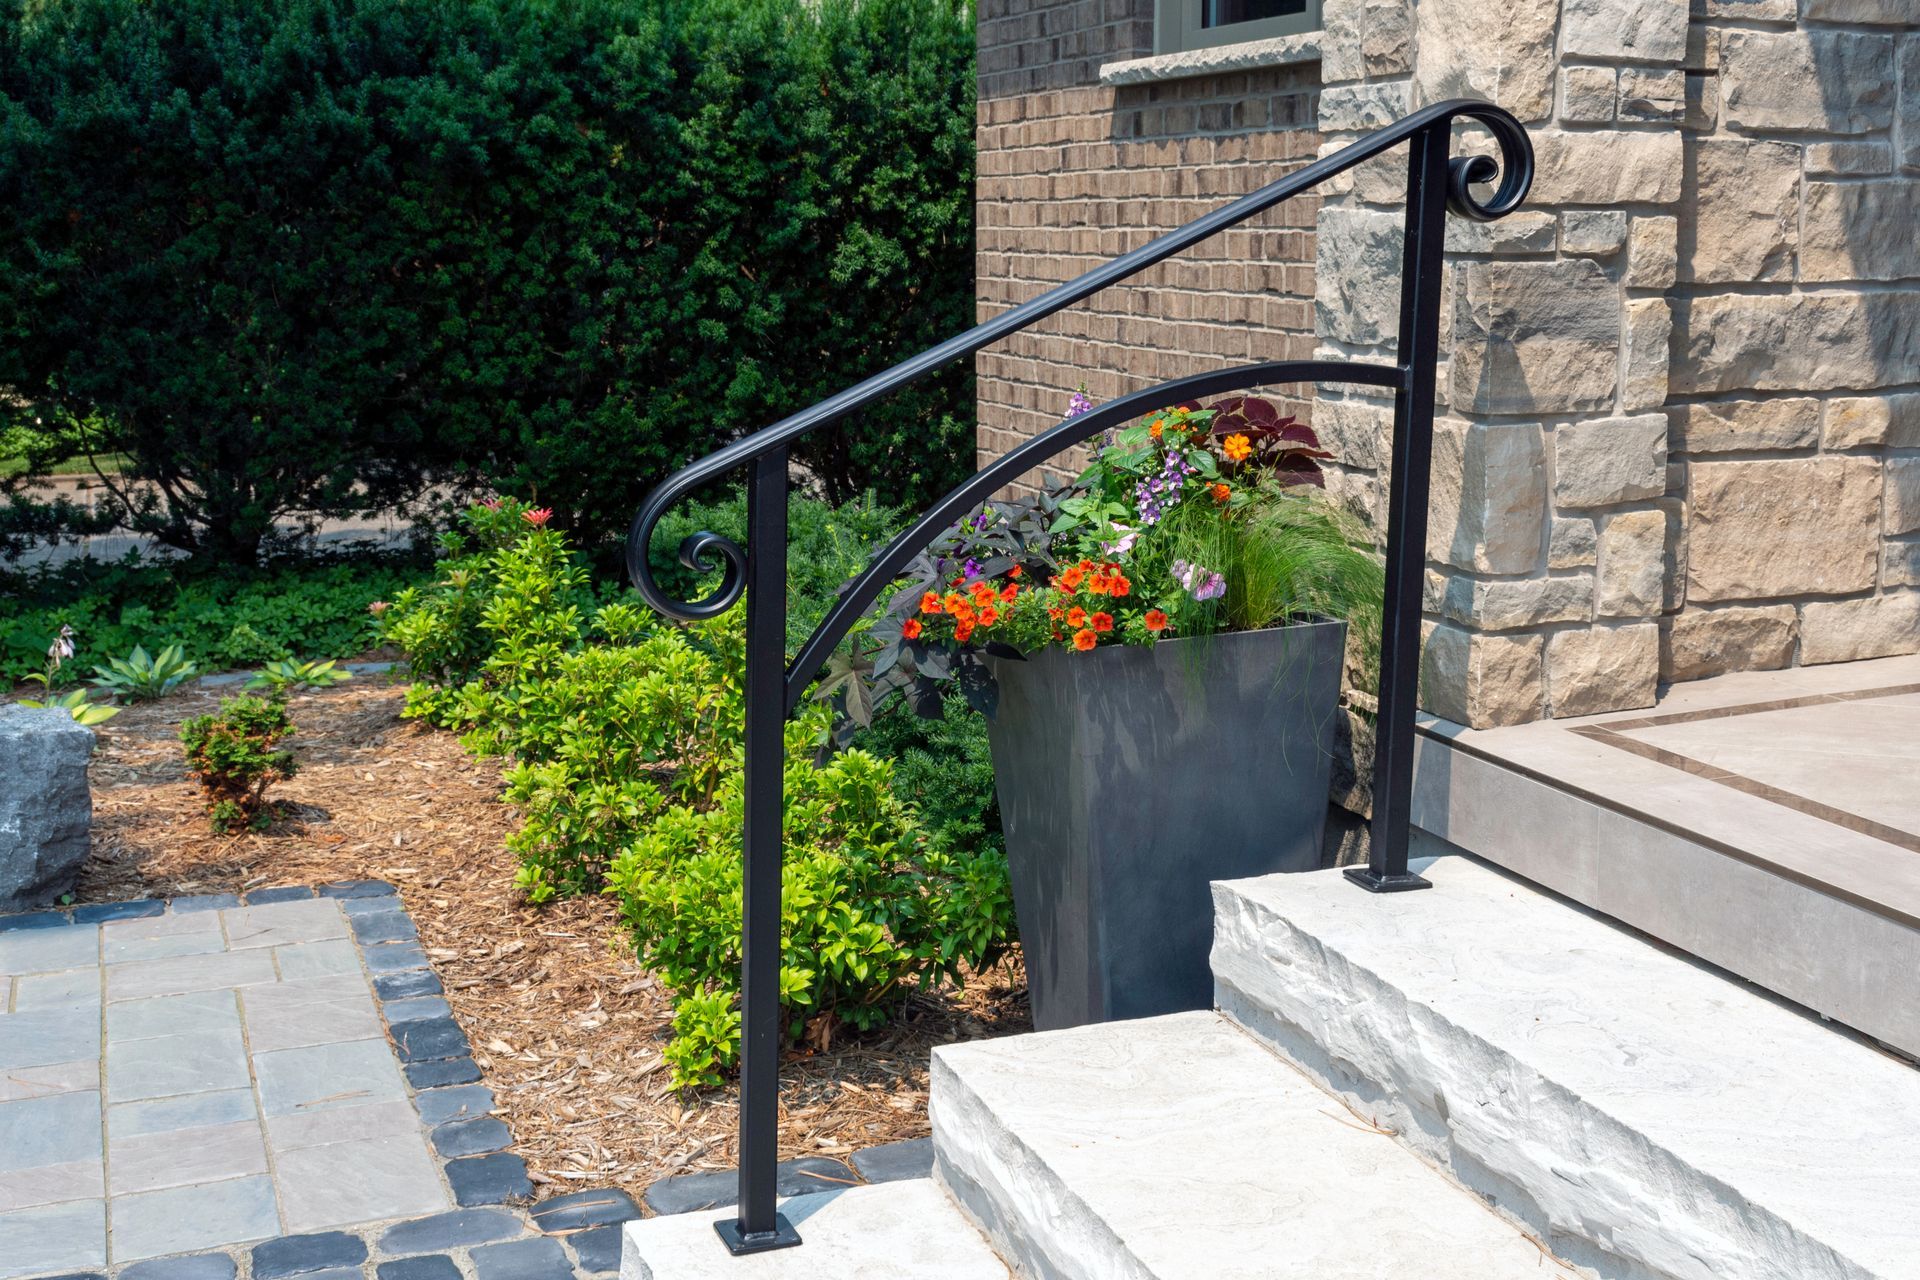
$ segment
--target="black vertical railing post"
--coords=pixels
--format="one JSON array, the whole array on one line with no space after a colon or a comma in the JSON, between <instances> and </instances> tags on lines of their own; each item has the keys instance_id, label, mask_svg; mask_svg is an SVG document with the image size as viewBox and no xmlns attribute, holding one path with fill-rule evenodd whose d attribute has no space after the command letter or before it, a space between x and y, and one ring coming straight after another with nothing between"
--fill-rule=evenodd
<instances>
[{"instance_id":1,"label":"black vertical railing post","mask_svg":"<svg viewBox=\"0 0 1920 1280\"><path fill-rule=\"evenodd\" d=\"M1392 444L1375 760L1368 865L1347 869L1347 876L1376 893L1428 888L1431 883L1409 870L1410 819L1434 407L1449 174L1450 122L1440 122L1412 135L1410 146L1397 360L1403 379L1396 391Z\"/></svg>"},{"instance_id":2,"label":"black vertical railing post","mask_svg":"<svg viewBox=\"0 0 1920 1280\"><path fill-rule=\"evenodd\" d=\"M746 664L745 681L742 992L737 1218L714 1224L729 1250L737 1255L798 1245L801 1239L777 1208L779 1054L782 1040L779 977L782 955L781 925L784 732L786 717L785 659L787 610L788 452L782 447L756 459L748 488L748 546L746 556Z\"/></svg>"}]
</instances>

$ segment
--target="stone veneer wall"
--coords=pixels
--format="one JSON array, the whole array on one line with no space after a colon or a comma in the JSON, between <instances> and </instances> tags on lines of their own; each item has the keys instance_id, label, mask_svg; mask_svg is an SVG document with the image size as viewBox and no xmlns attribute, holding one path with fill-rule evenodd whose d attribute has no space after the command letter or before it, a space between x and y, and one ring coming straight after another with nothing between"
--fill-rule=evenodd
<instances>
[{"instance_id":1,"label":"stone veneer wall","mask_svg":"<svg viewBox=\"0 0 1920 1280\"><path fill-rule=\"evenodd\" d=\"M978 17L977 312L982 321L1302 165L1316 155L1314 66L1277 67L1126 86L1101 85L1100 66L1152 53L1152 0L982 0ZM1317 202L1301 199L1225 234L977 355L979 453L982 464L1060 420L1077 385L1101 402L1155 383L1229 364L1308 357L1313 349L1313 225ZM1305 388L1275 390L1282 407L1306 417Z\"/></svg>"},{"instance_id":2,"label":"stone veneer wall","mask_svg":"<svg viewBox=\"0 0 1920 1280\"><path fill-rule=\"evenodd\" d=\"M1423 705L1476 727L1649 705L1661 680L1920 650L1920 317L1920 15L1904 0L1714 0L1586 0L1511 0L1494 20L1481 0L1326 0L1319 124L1328 150L1423 103L1460 95L1493 99L1530 125L1539 172L1527 209L1489 227L1452 223L1433 501ZM1378 356L1394 340L1404 161L1395 155L1359 171L1319 213L1317 321L1324 351ZM1339 489L1363 509L1378 512L1389 409L1357 389L1333 389L1316 404L1316 424L1342 455Z\"/></svg>"}]
</instances>

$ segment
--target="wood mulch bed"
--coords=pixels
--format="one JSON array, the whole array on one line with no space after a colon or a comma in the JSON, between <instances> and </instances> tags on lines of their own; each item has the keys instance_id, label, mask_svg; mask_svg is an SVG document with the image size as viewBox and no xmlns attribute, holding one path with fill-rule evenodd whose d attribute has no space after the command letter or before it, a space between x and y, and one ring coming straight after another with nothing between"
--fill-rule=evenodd
<instances>
[{"instance_id":1,"label":"wood mulch bed","mask_svg":"<svg viewBox=\"0 0 1920 1280\"><path fill-rule=\"evenodd\" d=\"M450 735L399 717L404 689L387 677L361 677L335 689L292 698L300 773L271 792L288 810L270 833L217 836L208 829L196 789L184 770L176 733L182 720L210 709L231 689L196 688L126 710L102 727L93 768L94 850L78 895L82 902L234 891L372 877L395 884L448 991L449 1000L541 1196L610 1183L638 1194L660 1176L734 1165L737 1100L732 1088L684 1095L669 1088L661 1053L671 1022L670 997L623 945L612 900L596 897L529 908L513 889L514 858L502 846L515 815L499 801L501 761L472 759ZM1028 1030L1024 980L1016 962L977 978L965 991L914 995L893 1025L791 1056L782 1073L780 1154L845 1156L862 1147L925 1135L928 1051L940 1043Z\"/></svg>"}]
</instances>

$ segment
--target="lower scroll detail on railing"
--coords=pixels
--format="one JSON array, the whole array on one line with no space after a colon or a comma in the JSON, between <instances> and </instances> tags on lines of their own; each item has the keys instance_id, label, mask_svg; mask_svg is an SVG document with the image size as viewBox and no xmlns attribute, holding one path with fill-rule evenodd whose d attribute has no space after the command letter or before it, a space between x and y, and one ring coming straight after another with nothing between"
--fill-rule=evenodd
<instances>
[{"instance_id":1,"label":"lower scroll detail on railing","mask_svg":"<svg viewBox=\"0 0 1920 1280\"><path fill-rule=\"evenodd\" d=\"M745 598L747 638L739 1205L736 1217L715 1226L736 1255L796 1245L801 1239L777 1209L777 1079L781 1034L779 995L783 726L805 690L844 638L918 552L1008 482L1096 435L1167 404L1258 386L1327 382L1369 385L1393 390L1395 407L1388 507L1380 685L1369 863L1346 874L1375 893L1429 887L1408 865L1409 816L1445 220L1448 211L1477 222L1495 219L1517 209L1532 183L1533 155L1524 130L1510 114L1489 104L1458 99L1428 107L821 403L737 442L673 475L649 495L629 532L626 566L637 589L657 611L684 622L711 618ZM1264 363L1212 371L1140 391L1068 420L1010 451L958 487L890 543L858 577L788 665L785 654L788 458L792 442L945 366L1403 143L1410 146L1400 316L1394 364L1327 360ZM653 529L670 508L689 493L741 467L748 467L748 547L707 532L684 541L679 557L690 569L723 571L720 585L705 599L686 603L667 596L653 579L648 554ZM1450 154L1456 120L1486 127L1498 144L1499 156ZM1472 188L1498 181L1484 201Z\"/></svg>"}]
</instances>

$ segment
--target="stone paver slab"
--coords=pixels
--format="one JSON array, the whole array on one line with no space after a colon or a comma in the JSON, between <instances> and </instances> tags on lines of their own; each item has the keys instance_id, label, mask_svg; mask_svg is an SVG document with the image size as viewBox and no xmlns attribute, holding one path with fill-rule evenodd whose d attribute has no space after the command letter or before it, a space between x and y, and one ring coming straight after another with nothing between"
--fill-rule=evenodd
<instances>
[{"instance_id":1,"label":"stone paver slab","mask_svg":"<svg viewBox=\"0 0 1920 1280\"><path fill-rule=\"evenodd\" d=\"M251 1253L251 1280L276 1280L336 1267L356 1267L368 1257L367 1242L355 1235L338 1231L288 1236L256 1246Z\"/></svg>"},{"instance_id":2,"label":"stone paver slab","mask_svg":"<svg viewBox=\"0 0 1920 1280\"><path fill-rule=\"evenodd\" d=\"M416 1102L421 1118L426 1125L435 1126L453 1120L473 1118L490 1114L496 1104L492 1092L485 1085L473 1084L426 1091L417 1095Z\"/></svg>"},{"instance_id":3,"label":"stone paver slab","mask_svg":"<svg viewBox=\"0 0 1920 1280\"><path fill-rule=\"evenodd\" d=\"M117 1197L113 1200L111 1252L114 1262L124 1262L268 1238L282 1234L271 1182L265 1175L241 1179L181 1187Z\"/></svg>"},{"instance_id":4,"label":"stone paver slab","mask_svg":"<svg viewBox=\"0 0 1920 1280\"><path fill-rule=\"evenodd\" d=\"M225 951L225 941L217 916L213 913L162 916L111 922L102 926L102 956L107 964L124 963Z\"/></svg>"},{"instance_id":5,"label":"stone paver slab","mask_svg":"<svg viewBox=\"0 0 1920 1280\"><path fill-rule=\"evenodd\" d=\"M388 1138L343 1142L276 1153L276 1172L289 1231L309 1231L388 1218L427 1214L450 1207L451 1202L419 1134L405 1133Z\"/></svg>"},{"instance_id":6,"label":"stone paver slab","mask_svg":"<svg viewBox=\"0 0 1920 1280\"><path fill-rule=\"evenodd\" d=\"M383 1034L379 1014L364 977L356 973L246 988L242 998L249 1041L253 1052L262 1053L291 1048L376 1038Z\"/></svg>"},{"instance_id":7,"label":"stone paver slab","mask_svg":"<svg viewBox=\"0 0 1920 1280\"><path fill-rule=\"evenodd\" d=\"M240 1030L240 1017L234 991L229 988L109 1003L105 1011L106 1038L109 1044L158 1037Z\"/></svg>"},{"instance_id":8,"label":"stone paver slab","mask_svg":"<svg viewBox=\"0 0 1920 1280\"><path fill-rule=\"evenodd\" d=\"M223 1253L204 1253L192 1255L152 1260L130 1265L119 1272L117 1280L233 1280L237 1273L237 1264L231 1256Z\"/></svg>"},{"instance_id":9,"label":"stone paver slab","mask_svg":"<svg viewBox=\"0 0 1920 1280\"><path fill-rule=\"evenodd\" d=\"M0 1074L21 1067L33 1067L72 1062L98 1056L100 1040L99 1018L73 1017L73 1011L58 1006L20 1011L0 1017Z\"/></svg>"},{"instance_id":10,"label":"stone paver slab","mask_svg":"<svg viewBox=\"0 0 1920 1280\"><path fill-rule=\"evenodd\" d=\"M309 1113L330 1108L352 1107L406 1096L404 1084L391 1050L384 1040L367 1040L291 1049L254 1055L264 1115L269 1117Z\"/></svg>"},{"instance_id":11,"label":"stone paver slab","mask_svg":"<svg viewBox=\"0 0 1920 1280\"><path fill-rule=\"evenodd\" d=\"M128 1136L108 1135L109 1192L114 1196L268 1173L265 1145L259 1122L252 1118L233 1123Z\"/></svg>"},{"instance_id":12,"label":"stone paver slab","mask_svg":"<svg viewBox=\"0 0 1920 1280\"><path fill-rule=\"evenodd\" d=\"M97 1200L77 1201L0 1214L0 1280L18 1280L25 1277L102 1267L107 1263L105 1201Z\"/></svg>"},{"instance_id":13,"label":"stone paver slab","mask_svg":"<svg viewBox=\"0 0 1920 1280\"><path fill-rule=\"evenodd\" d=\"M13 1003L16 1010L57 1007L92 1010L96 1018L102 1000L100 971L96 965L86 968L24 976L15 981Z\"/></svg>"},{"instance_id":14,"label":"stone paver slab","mask_svg":"<svg viewBox=\"0 0 1920 1280\"><path fill-rule=\"evenodd\" d=\"M0 1103L0 1171L11 1172L98 1158L101 1148L100 1099L96 1092L74 1092Z\"/></svg>"},{"instance_id":15,"label":"stone paver slab","mask_svg":"<svg viewBox=\"0 0 1920 1280\"><path fill-rule=\"evenodd\" d=\"M186 956L108 966L107 1000L115 1001L243 986L277 980L269 952L252 951Z\"/></svg>"},{"instance_id":16,"label":"stone paver slab","mask_svg":"<svg viewBox=\"0 0 1920 1280\"><path fill-rule=\"evenodd\" d=\"M68 1201L98 1199L104 1192L104 1164L96 1158L8 1172L0 1171L0 1213Z\"/></svg>"},{"instance_id":17,"label":"stone paver slab","mask_svg":"<svg viewBox=\"0 0 1920 1280\"><path fill-rule=\"evenodd\" d=\"M241 1036L235 1031L212 1031L108 1044L105 1073L107 1098L112 1102L126 1102L174 1095L243 1088L250 1082L245 1047Z\"/></svg>"},{"instance_id":18,"label":"stone paver slab","mask_svg":"<svg viewBox=\"0 0 1920 1280\"><path fill-rule=\"evenodd\" d=\"M0 1070L0 1102L82 1090L99 1090L99 1059L95 1057L68 1062ZM4 1023L0 1023L0 1035L5 1033Z\"/></svg>"},{"instance_id":19,"label":"stone paver slab","mask_svg":"<svg viewBox=\"0 0 1920 1280\"><path fill-rule=\"evenodd\" d=\"M291 944L350 937L347 921L337 904L329 900L305 900L231 909L220 912L231 947L236 950L284 946Z\"/></svg>"},{"instance_id":20,"label":"stone paver slab","mask_svg":"<svg viewBox=\"0 0 1920 1280\"><path fill-rule=\"evenodd\" d=\"M361 975L359 955L353 943L341 938L276 947L274 953L282 980L290 981L340 975Z\"/></svg>"},{"instance_id":21,"label":"stone paver slab","mask_svg":"<svg viewBox=\"0 0 1920 1280\"><path fill-rule=\"evenodd\" d=\"M275 1153L341 1142L376 1139L418 1130L419 1123L410 1104L403 1098L365 1105L330 1108L267 1117L265 1122L269 1141Z\"/></svg>"},{"instance_id":22,"label":"stone paver slab","mask_svg":"<svg viewBox=\"0 0 1920 1280\"><path fill-rule=\"evenodd\" d=\"M258 1112L251 1087L207 1092L109 1106L107 1113L108 1140L230 1124L256 1119Z\"/></svg>"},{"instance_id":23,"label":"stone paver slab","mask_svg":"<svg viewBox=\"0 0 1920 1280\"><path fill-rule=\"evenodd\" d=\"M99 960L99 927L92 925L63 925L58 927L21 929L0 934L0 973L18 975L65 970L97 964Z\"/></svg>"}]
</instances>

